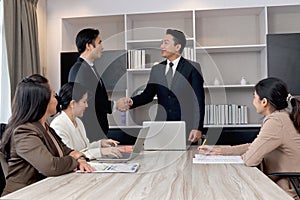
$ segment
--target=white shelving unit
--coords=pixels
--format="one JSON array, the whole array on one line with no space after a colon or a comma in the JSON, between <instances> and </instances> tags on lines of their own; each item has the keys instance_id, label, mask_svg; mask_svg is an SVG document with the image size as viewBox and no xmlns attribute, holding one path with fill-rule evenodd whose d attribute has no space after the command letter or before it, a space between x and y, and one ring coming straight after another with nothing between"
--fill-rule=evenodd
<instances>
[{"instance_id":1,"label":"white shelving unit","mask_svg":"<svg viewBox=\"0 0 300 200\"><path fill-rule=\"evenodd\" d=\"M196 61L200 63L205 82L206 104L229 104L246 105L248 109L248 124L238 125L221 125L223 127L259 127L262 119L256 112L252 104L254 85L261 79L267 77L266 34L271 33L287 33L300 32L300 5L291 5L287 6L269 6L217 9L173 11L168 12L140 13L106 16L100 16L73 18L66 18L62 20L62 51L75 51L74 40L76 33L84 27L94 27L100 29L105 50L123 49L130 50L141 49L145 50L146 69L127 69L127 90L123 92L111 93L112 98L117 99L125 95L130 96L147 84L152 64L162 61L160 46L161 40L167 28L183 30L187 37L187 47L193 49ZM133 110L127 113L127 126L141 125L142 121L151 119L155 115L156 101L150 104ZM109 119L111 125L121 125L120 113L116 112ZM240 81L243 76L247 81L247 85L240 85ZM216 78L220 81L220 85L213 85ZM218 125L208 125L205 127L221 127Z\"/></svg>"}]
</instances>

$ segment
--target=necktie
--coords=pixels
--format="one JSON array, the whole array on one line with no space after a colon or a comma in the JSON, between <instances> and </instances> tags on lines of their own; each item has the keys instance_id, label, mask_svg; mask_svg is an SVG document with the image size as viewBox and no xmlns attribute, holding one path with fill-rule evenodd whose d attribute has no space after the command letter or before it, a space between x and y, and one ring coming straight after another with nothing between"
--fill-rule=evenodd
<instances>
[{"instance_id":1,"label":"necktie","mask_svg":"<svg viewBox=\"0 0 300 200\"><path fill-rule=\"evenodd\" d=\"M166 75L167 82L168 84L169 89L171 86L173 75L173 71L172 66L174 65L171 61L169 64L169 69Z\"/></svg>"}]
</instances>

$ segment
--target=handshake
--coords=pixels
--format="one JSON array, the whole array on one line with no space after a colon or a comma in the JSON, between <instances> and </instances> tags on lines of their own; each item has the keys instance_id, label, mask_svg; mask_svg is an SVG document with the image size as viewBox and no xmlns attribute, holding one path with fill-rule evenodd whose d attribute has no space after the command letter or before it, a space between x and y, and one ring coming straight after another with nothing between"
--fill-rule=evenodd
<instances>
[{"instance_id":1,"label":"handshake","mask_svg":"<svg viewBox=\"0 0 300 200\"><path fill-rule=\"evenodd\" d=\"M132 99L127 97L122 97L124 98L119 98L121 99L117 100L116 105L117 110L121 111L119 112L124 112L128 110L132 105L133 103Z\"/></svg>"}]
</instances>

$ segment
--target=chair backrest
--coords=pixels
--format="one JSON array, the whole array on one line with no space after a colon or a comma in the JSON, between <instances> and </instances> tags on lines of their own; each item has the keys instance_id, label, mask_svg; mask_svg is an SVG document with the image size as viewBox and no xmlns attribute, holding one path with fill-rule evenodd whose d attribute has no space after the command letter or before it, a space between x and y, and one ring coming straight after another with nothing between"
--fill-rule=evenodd
<instances>
[{"instance_id":1,"label":"chair backrest","mask_svg":"<svg viewBox=\"0 0 300 200\"><path fill-rule=\"evenodd\" d=\"M299 198L300 196L300 173L296 172L279 172L281 173L276 173L268 174L268 176L273 176L284 177L288 177L292 184Z\"/></svg>"},{"instance_id":2,"label":"chair backrest","mask_svg":"<svg viewBox=\"0 0 300 200\"><path fill-rule=\"evenodd\" d=\"M0 154L0 161L3 173L5 177L7 176L8 172L8 164L3 153L1 151ZM0 139L1 139L5 129L6 125L7 124L1 123L0 126Z\"/></svg>"},{"instance_id":3,"label":"chair backrest","mask_svg":"<svg viewBox=\"0 0 300 200\"><path fill-rule=\"evenodd\" d=\"M293 187L294 187L297 194L300 199L300 185L299 187L300 179L300 173L296 174L298 175L290 175L289 178L292 183Z\"/></svg>"},{"instance_id":4,"label":"chair backrest","mask_svg":"<svg viewBox=\"0 0 300 200\"><path fill-rule=\"evenodd\" d=\"M1 139L3 134L5 130L6 124L2 123L0 123L0 139Z\"/></svg>"},{"instance_id":5,"label":"chair backrest","mask_svg":"<svg viewBox=\"0 0 300 200\"><path fill-rule=\"evenodd\" d=\"M0 153L0 161L3 173L5 177L8 175L8 164L3 153L1 151Z\"/></svg>"}]
</instances>

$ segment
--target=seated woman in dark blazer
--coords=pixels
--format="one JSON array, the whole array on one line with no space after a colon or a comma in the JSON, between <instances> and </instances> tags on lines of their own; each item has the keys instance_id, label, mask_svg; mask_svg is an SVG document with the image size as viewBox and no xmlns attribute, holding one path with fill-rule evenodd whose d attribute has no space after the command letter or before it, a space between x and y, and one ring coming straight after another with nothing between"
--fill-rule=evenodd
<instances>
[{"instance_id":1,"label":"seated woman in dark blazer","mask_svg":"<svg viewBox=\"0 0 300 200\"><path fill-rule=\"evenodd\" d=\"M12 106L12 114L2 139L2 143L1 150L5 155L8 162L8 174L6 178L6 185L2 195L5 195L50 176L56 176L71 172L77 169L84 171L90 172L94 170L91 166L87 164L84 154L78 151L74 151L66 146L57 135L53 129L49 127L46 121L50 116L56 113L57 100L53 91L47 79L40 75L36 74L22 80L17 87Z\"/></svg>"}]
</instances>

